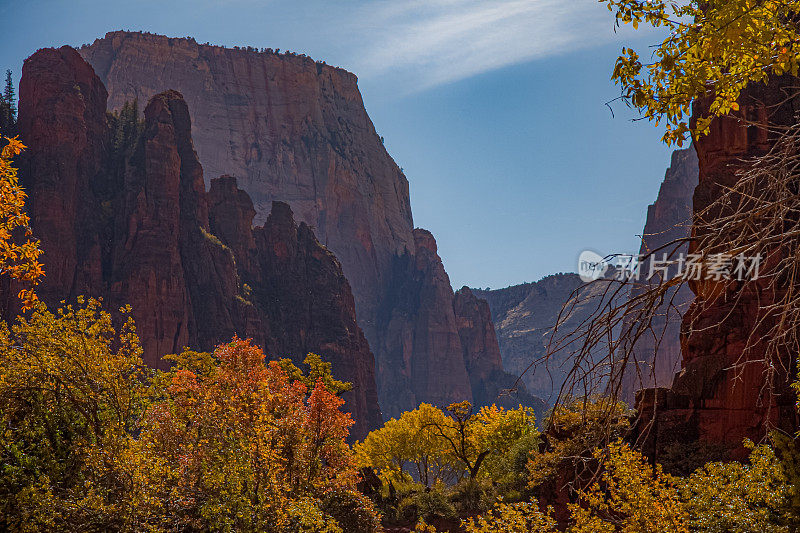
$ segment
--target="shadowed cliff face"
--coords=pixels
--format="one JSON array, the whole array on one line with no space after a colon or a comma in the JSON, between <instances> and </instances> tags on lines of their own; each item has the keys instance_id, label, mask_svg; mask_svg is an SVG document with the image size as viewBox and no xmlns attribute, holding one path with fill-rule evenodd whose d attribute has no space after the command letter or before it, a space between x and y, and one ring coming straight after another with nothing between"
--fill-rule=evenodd
<instances>
[{"instance_id":1,"label":"shadowed cliff face","mask_svg":"<svg viewBox=\"0 0 800 533\"><path fill-rule=\"evenodd\" d=\"M202 45L189 38L176 39L142 33L112 32L79 51L93 67L109 91L109 108L118 109L128 100L144 101L164 89L176 89L183 94L192 115L192 133L198 156L208 176L231 174L253 202L236 203L239 219L231 221L211 213L213 232L227 235L222 240L234 251L242 277L252 276L261 259L247 251L256 246L242 229L248 216L258 224L266 219L272 200L287 202L298 220L314 230L322 243L336 255L352 288L358 320L375 355L381 405L389 417L428 401L442 406L454 401L474 400L453 308L453 292L430 233L413 229L407 180L385 149L366 112L353 74L316 62L304 56Z\"/></svg>"},{"instance_id":2,"label":"shadowed cliff face","mask_svg":"<svg viewBox=\"0 0 800 533\"><path fill-rule=\"evenodd\" d=\"M497 290L472 290L476 295L487 300L496 326L504 369L514 375L522 375L522 380L530 393L552 404L560 392L574 364L574 352L581 346L576 342L567 342L567 337L573 333L578 334L584 330L586 320L596 311L599 301L604 300L605 285L600 283L584 284L577 274L554 274L534 283L528 283ZM586 360L599 359L607 355L607 347L599 343ZM562 317L557 338L550 340L563 308L568 309ZM548 349L552 350L548 358Z\"/></svg>"},{"instance_id":3,"label":"shadowed cliff face","mask_svg":"<svg viewBox=\"0 0 800 533\"><path fill-rule=\"evenodd\" d=\"M680 332L681 320L693 298L691 291L686 284L677 289L671 289L664 295L664 302L656 311L652 323L652 334L640 337L633 348L636 364L626 369L622 392L623 399L633 405L635 391L642 388L670 386L680 367L681 355ZM677 261L677 254L688 254L688 243L679 247L665 246L677 239L688 237L691 231L692 215L692 196L697 185L699 172L697 155L693 147L688 149L675 151L656 200L648 209L640 251L640 255L654 252L657 261L662 259L664 254L673 254L672 259ZM657 281L656 277L649 283L645 278L650 274L652 257L640 264L641 279L631 291L631 297L641 294Z\"/></svg>"},{"instance_id":4,"label":"shadowed cliff face","mask_svg":"<svg viewBox=\"0 0 800 533\"><path fill-rule=\"evenodd\" d=\"M515 374L505 371L488 302L476 296L472 290L465 286L456 292L453 306L465 363L469 377L475 403L479 405L488 405L495 404L511 409L521 405L534 408L538 421L542 419L547 405L544 401L529 394L523 381Z\"/></svg>"},{"instance_id":5,"label":"shadowed cliff face","mask_svg":"<svg viewBox=\"0 0 800 533\"><path fill-rule=\"evenodd\" d=\"M334 255L319 243L308 225L295 223L288 204L275 203L263 227L251 228L254 211L250 198L228 177L213 183L211 193L206 193L202 169L192 144L190 112L180 92L169 91L155 95L146 107L144 125L121 165L115 159L111 129L106 116L106 92L88 64L70 47L41 50L25 61L20 92L20 136L28 146L19 169L29 194L34 234L42 240L46 278L40 294L50 306L81 294L104 298L111 309L130 302L148 365L164 366L161 356L182 350L184 346L207 350L235 335L253 338L272 357L291 357L298 361L311 351L332 362L336 377L353 383L353 391L345 395L345 408L355 415L354 438L361 438L380 423L372 353L357 323L351 290Z\"/></svg>"}]
</instances>

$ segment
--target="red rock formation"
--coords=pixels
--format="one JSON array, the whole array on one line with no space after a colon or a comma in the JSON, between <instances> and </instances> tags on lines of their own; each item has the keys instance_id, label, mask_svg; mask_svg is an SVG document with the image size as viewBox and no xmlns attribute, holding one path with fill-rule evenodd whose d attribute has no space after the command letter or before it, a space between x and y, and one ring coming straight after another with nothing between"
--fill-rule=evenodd
<instances>
[{"instance_id":1,"label":"red rock formation","mask_svg":"<svg viewBox=\"0 0 800 533\"><path fill-rule=\"evenodd\" d=\"M453 308L453 291L437 251L437 245L431 233L422 229L414 229L416 255L408 253L395 259L394 278L404 281L388 293L379 314L379 329L386 333L376 351L385 353L384 368L393 370L378 373L378 385L385 417L397 417L404 411L416 408L422 401L444 406L454 402L473 399L472 392L464 361Z\"/></svg>"},{"instance_id":2,"label":"red rock formation","mask_svg":"<svg viewBox=\"0 0 800 533\"><path fill-rule=\"evenodd\" d=\"M658 452L672 441L697 441L730 448L733 457L745 457L746 453L741 444L744 438L760 441L769 427L779 427L793 434L797 427L797 417L794 406L795 396L788 386L793 377L777 369L776 389L772 396L764 386L764 365L759 359L759 346L747 353L743 351L751 334L759 322L766 316L764 310L775 296L762 269L762 283L732 284L720 293L718 284L694 281L691 286L696 298L684 319L685 334L682 343L682 369L670 389L649 389L636 396L642 421L641 430L655 417L655 424L647 435L654 450ZM747 126L735 118L723 118L713 121L710 133L696 142L700 179L693 198L695 215L710 205L737 180L736 170L749 158L766 153L776 140L776 129L765 126L787 126L796 123L797 98L787 98L786 94L796 94L797 78L784 76L771 78L769 86L757 85L746 88L740 100L741 112L745 119L764 126ZM785 368L794 368L797 353L787 353L782 356Z\"/></svg>"},{"instance_id":3,"label":"red rock formation","mask_svg":"<svg viewBox=\"0 0 800 533\"><path fill-rule=\"evenodd\" d=\"M296 224L288 204L275 202L264 226L250 229L255 210L247 194L237 188L235 179L227 176L212 181L209 195L211 229L234 253L249 305L258 310L258 316L270 326L270 336L265 342L271 354L297 358L313 351L332 363L336 376L354 384L354 393L346 396L346 409L359 415L354 433L360 437L365 435L364 430L377 427L381 424L375 380L374 361L367 342L355 319L355 305L349 285L335 256L320 243L305 223Z\"/></svg>"},{"instance_id":4,"label":"red rock formation","mask_svg":"<svg viewBox=\"0 0 800 533\"><path fill-rule=\"evenodd\" d=\"M100 275L100 256L98 240L80 233L77 226L96 215L91 210L91 202L81 201L92 196L91 183L103 170L107 140L106 105L107 92L92 70L71 47L45 49L37 53L35 61L26 61L20 86L19 131L23 140L29 147L20 161L20 173L23 184L29 193L28 209L40 232L46 276L38 292L44 297L58 295L71 297L97 282ZM74 292L63 293L65 287Z\"/></svg>"},{"instance_id":5,"label":"red rock formation","mask_svg":"<svg viewBox=\"0 0 800 533\"><path fill-rule=\"evenodd\" d=\"M689 236L692 222L692 196L698 183L698 160L694 148L673 151L671 165L667 171L655 203L649 206L640 251L641 256L654 252L656 260L662 260L665 254L669 255L671 260L677 260L679 254L688 254L688 244L677 246L666 246L672 242ZM652 334L639 338L632 351L637 364L630 366L626 373L622 393L622 398L632 404L636 390L643 388L669 386L680 367L681 356L680 327L681 320L693 298L691 291L688 286L684 285L677 290L671 290L665 294L664 304L659 307L652 322ZM642 293L658 281L657 276L648 280L652 257L640 263L641 278L632 291L631 298Z\"/></svg>"},{"instance_id":6,"label":"red rock formation","mask_svg":"<svg viewBox=\"0 0 800 533\"><path fill-rule=\"evenodd\" d=\"M200 45L192 39L176 39L143 33L112 32L79 51L94 68L109 91L109 108L116 109L136 98L142 102L163 90L174 89L182 92L192 113L193 137L200 160L208 176L231 174L254 201L257 224L265 220L273 200L288 202L298 219L312 226L320 240L337 255L352 286L361 325L372 345L378 344L374 316L387 286L396 282L387 278L394 256L414 249L413 227L407 180L383 146L366 112L353 73L316 62L304 56Z\"/></svg>"},{"instance_id":7,"label":"red rock formation","mask_svg":"<svg viewBox=\"0 0 800 533\"><path fill-rule=\"evenodd\" d=\"M495 404L509 408L515 408L519 405L533 407L539 417L543 414L546 406L544 401L529 394L523 382L515 375L505 371L488 302L475 296L472 290L465 286L455 293L453 306L464 359L473 394L473 402L479 406Z\"/></svg>"},{"instance_id":8,"label":"red rock formation","mask_svg":"<svg viewBox=\"0 0 800 533\"><path fill-rule=\"evenodd\" d=\"M190 38L175 39L143 33L114 32L79 50L109 89L109 106L115 110L136 97L140 102L161 91L174 88L184 95L192 114L193 136L199 157L208 175L231 174L252 199L256 222L265 220L273 200L289 203L297 219L311 226L318 237L338 258L352 289L360 325L375 354L381 404L390 416L424 401L440 404L472 398L452 308L452 288L435 252L433 239L413 231L407 179L387 153L366 112L354 74L297 55L200 45ZM238 265L254 268L252 254L240 255L254 243L243 241L240 233L231 231L223 240L234 250ZM219 233L229 222L218 220L212 224Z\"/></svg>"},{"instance_id":9,"label":"red rock formation","mask_svg":"<svg viewBox=\"0 0 800 533\"><path fill-rule=\"evenodd\" d=\"M103 85L74 49L40 50L25 62L20 94L20 136L29 147L20 169L29 191L33 229L45 249L46 285L40 295L51 305L79 294L104 297L111 308L130 302L148 363L158 367L162 355L179 351L186 345L205 350L236 335L252 337L273 356L299 358L312 351L331 361L337 377L354 383L345 405L357 419L352 434L358 439L380 423L374 375L374 359L356 320L352 292L334 255L318 242L307 225L295 225L289 206L276 203L265 227L251 229L253 203L227 178L206 194L202 168L193 147L188 107L180 94L172 90L154 96L146 108L143 132L121 166L113 161ZM212 233L223 233L230 247Z\"/></svg>"}]
</instances>

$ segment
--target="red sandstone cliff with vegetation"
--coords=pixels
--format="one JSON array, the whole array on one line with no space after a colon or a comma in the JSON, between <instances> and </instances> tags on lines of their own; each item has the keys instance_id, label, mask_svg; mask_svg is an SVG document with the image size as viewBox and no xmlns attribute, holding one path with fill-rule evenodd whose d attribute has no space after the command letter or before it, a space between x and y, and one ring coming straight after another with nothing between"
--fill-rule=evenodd
<instances>
[{"instance_id":1,"label":"red sandstone cliff with vegetation","mask_svg":"<svg viewBox=\"0 0 800 533\"><path fill-rule=\"evenodd\" d=\"M777 323L769 308L780 298L788 280L772 278L770 269L784 254L784 250L772 248L756 282L726 283L705 279L688 283L696 296L683 320L681 369L670 388L648 389L636 397L642 418L639 428L650 440L650 445L658 451L676 441L701 443L721 448L740 458L747 455L741 442L746 438L757 442L771 429L777 428L793 434L797 427L796 397L789 385L794 379L797 354L783 351L775 361L763 360L765 343L775 341L762 335ZM782 128L796 124L797 96L786 97L796 93L797 78L789 76L771 77L769 86L751 85L741 95L739 116L714 119L709 134L700 138L696 145L699 162L699 183L693 195L694 221L690 251L698 253L709 252L700 248L703 236L700 214L707 219L719 215L722 207L714 203L741 179L738 171L749 167L753 158L766 154L781 135ZM769 235L755 235L756 241Z\"/></svg>"},{"instance_id":2,"label":"red sandstone cliff with vegetation","mask_svg":"<svg viewBox=\"0 0 800 533\"><path fill-rule=\"evenodd\" d=\"M444 404L454 401L475 400L453 309L453 292L430 234L413 227L407 179L388 153L367 114L353 73L295 54L249 48L227 48L200 44L190 38L172 38L144 33L112 32L79 50L109 90L109 109L119 109L127 101L144 101L163 90L174 89L183 93L192 117L192 136L209 185L210 178L223 174L231 175L252 200L252 206L242 206L257 224L265 220L274 199L288 203L298 221L308 224L323 244L336 255L351 286L359 323L375 354L380 402L387 417L415 407L422 401ZM240 229L227 232L234 251L249 248L242 221ZM249 267L257 260L250 254L237 253L237 264ZM214 224L221 227L232 223L216 216Z\"/></svg>"},{"instance_id":3,"label":"red sandstone cliff with vegetation","mask_svg":"<svg viewBox=\"0 0 800 533\"><path fill-rule=\"evenodd\" d=\"M316 238L306 223L296 224L287 204L275 203L263 226L252 229L253 203L226 178L206 192L201 165L194 150L188 106L179 92L169 91L155 95L145 109L144 122L106 115L106 92L100 80L73 48L42 49L25 62L20 92L20 136L28 146L19 168L27 190L34 234L41 239L47 275L39 293L50 305L82 295L103 297L110 308L131 304L148 365L164 366L161 356L182 350L184 346L205 350L236 335L252 338L267 349L269 356L301 359L311 351L332 362L335 376L354 384L345 405L357 421L352 434L359 439L380 423L372 353L356 321L354 299L337 259Z\"/></svg>"}]
</instances>

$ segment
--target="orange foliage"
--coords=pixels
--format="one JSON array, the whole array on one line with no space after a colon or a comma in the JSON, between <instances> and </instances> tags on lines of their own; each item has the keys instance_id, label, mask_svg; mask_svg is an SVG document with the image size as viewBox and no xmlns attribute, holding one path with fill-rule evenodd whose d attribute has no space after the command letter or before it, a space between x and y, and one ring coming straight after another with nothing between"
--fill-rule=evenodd
<instances>
[{"instance_id":1,"label":"orange foliage","mask_svg":"<svg viewBox=\"0 0 800 533\"><path fill-rule=\"evenodd\" d=\"M345 441L353 421L348 413L339 410L344 401L328 391L320 377L311 391L301 382L290 378L276 361L265 365L263 351L249 341L235 338L231 343L219 346L213 355L189 352L177 357L176 368L160 377L166 378L165 398L152 406L143 438L160 459L167 482L163 488L168 514L188 517L185 526L198 526L197 516L215 517L209 525L214 529L246 530L291 521L292 501L300 495L320 499L332 491L353 489L357 478L351 452Z\"/></svg>"},{"instance_id":2,"label":"orange foliage","mask_svg":"<svg viewBox=\"0 0 800 533\"><path fill-rule=\"evenodd\" d=\"M24 310L31 310L37 298L33 288L44 274L42 264L37 261L42 252L39 248L39 241L31 239L32 233L29 224L30 220L25 210L25 202L27 195L19 185L17 177L17 169L12 166L12 160L24 150L25 146L16 138L2 138L7 143L0 152L0 272L23 284L18 296L22 301ZM20 233L24 234L24 239L20 239Z\"/></svg>"}]
</instances>

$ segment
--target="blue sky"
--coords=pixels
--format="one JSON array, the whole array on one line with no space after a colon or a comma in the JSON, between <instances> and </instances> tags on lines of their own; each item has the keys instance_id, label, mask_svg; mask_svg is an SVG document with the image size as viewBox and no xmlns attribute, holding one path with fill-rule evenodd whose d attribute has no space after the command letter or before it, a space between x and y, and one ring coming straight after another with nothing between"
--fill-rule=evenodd
<instances>
[{"instance_id":1,"label":"blue sky","mask_svg":"<svg viewBox=\"0 0 800 533\"><path fill-rule=\"evenodd\" d=\"M655 199L669 159L670 149L659 142L660 134L649 123L629 121L635 115L616 104L614 118L605 103L619 94L609 76L622 45L643 48L658 41L654 34L614 33L611 14L595 0L93 0L0 0L0 68L11 68L18 77L23 60L38 48L66 44L78 46L115 29L142 30L229 46L246 45L296 51L357 73L367 109L388 149L409 178L415 224L433 231L452 284L495 288L538 279L550 273L575 270L578 254L588 248L605 254L636 252L648 205Z\"/></svg>"}]
</instances>

